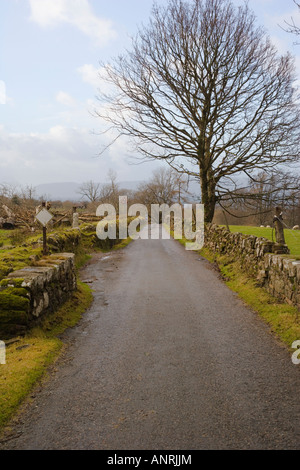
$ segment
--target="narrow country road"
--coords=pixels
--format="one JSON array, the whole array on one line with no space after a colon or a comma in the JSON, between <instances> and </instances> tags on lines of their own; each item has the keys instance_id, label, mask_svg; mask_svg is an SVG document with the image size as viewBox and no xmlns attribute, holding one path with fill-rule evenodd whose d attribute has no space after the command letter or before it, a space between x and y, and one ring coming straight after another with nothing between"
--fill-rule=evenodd
<instances>
[{"instance_id":1,"label":"narrow country road","mask_svg":"<svg viewBox=\"0 0 300 470\"><path fill-rule=\"evenodd\" d=\"M300 367L292 364L290 353L272 336L268 327L230 291L210 264L194 252L188 252L175 240L137 240L122 251L96 255L82 272L82 279L90 284L94 292L95 302L77 327L69 331L66 338L71 344L51 378L36 396L16 427L16 438L2 445L2 449L166 450L223 449L300 449Z\"/></svg>"}]
</instances>

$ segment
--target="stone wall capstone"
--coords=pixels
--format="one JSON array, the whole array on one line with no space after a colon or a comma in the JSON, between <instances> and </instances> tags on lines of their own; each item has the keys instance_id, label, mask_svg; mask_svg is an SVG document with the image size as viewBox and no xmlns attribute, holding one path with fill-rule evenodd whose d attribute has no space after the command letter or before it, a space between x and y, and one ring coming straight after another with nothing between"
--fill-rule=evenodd
<instances>
[{"instance_id":1,"label":"stone wall capstone","mask_svg":"<svg viewBox=\"0 0 300 470\"><path fill-rule=\"evenodd\" d=\"M11 273L4 279L0 283L0 327L1 335L5 339L12 335L24 333L27 329L45 315L53 312L59 308L65 301L69 299L73 291L76 290L77 285L75 267L75 255L72 253L60 253L51 255L44 261L44 265L33 266L29 266Z\"/></svg>"}]
</instances>

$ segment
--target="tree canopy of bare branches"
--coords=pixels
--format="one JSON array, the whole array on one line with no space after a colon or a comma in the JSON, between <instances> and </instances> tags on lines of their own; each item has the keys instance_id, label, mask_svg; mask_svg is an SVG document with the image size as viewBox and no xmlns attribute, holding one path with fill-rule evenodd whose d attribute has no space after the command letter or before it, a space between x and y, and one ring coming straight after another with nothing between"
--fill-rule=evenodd
<instances>
[{"instance_id":1,"label":"tree canopy of bare branches","mask_svg":"<svg viewBox=\"0 0 300 470\"><path fill-rule=\"evenodd\" d=\"M286 32L291 33L295 35L300 36L300 25L295 23L295 21L293 17L289 20L291 21L285 21L285 27L283 28ZM297 0L293 0L296 6L297 6L299 10L300 12L300 1ZM299 44L298 42L297 44Z\"/></svg>"},{"instance_id":2,"label":"tree canopy of bare branches","mask_svg":"<svg viewBox=\"0 0 300 470\"><path fill-rule=\"evenodd\" d=\"M79 187L78 192L82 197L84 199L90 202L94 203L98 201L99 201L100 196L101 192L101 184L99 183L95 183L95 182L91 180L86 182L85 182Z\"/></svg>"},{"instance_id":3,"label":"tree canopy of bare branches","mask_svg":"<svg viewBox=\"0 0 300 470\"><path fill-rule=\"evenodd\" d=\"M186 176L179 174L171 168L166 167L154 171L149 181L140 184L134 196L137 201L150 207L153 204L164 204L171 205L174 203L183 203L189 195L188 188L188 180Z\"/></svg>"},{"instance_id":4,"label":"tree canopy of bare branches","mask_svg":"<svg viewBox=\"0 0 300 470\"><path fill-rule=\"evenodd\" d=\"M254 223L263 224L267 220L272 219L272 215L276 206L281 206L286 214L292 211L294 213L299 204L300 192L300 176L296 174L279 171L267 172L261 171L256 174L251 175L246 184L236 189L235 198L232 198L230 194L224 199L220 205L222 209L227 211L226 212L237 219L252 219Z\"/></svg>"},{"instance_id":5,"label":"tree canopy of bare branches","mask_svg":"<svg viewBox=\"0 0 300 470\"><path fill-rule=\"evenodd\" d=\"M209 222L213 217L216 203L232 192L231 183L239 175L261 170L269 171L281 164L290 164L299 158L299 144L300 140L299 111L294 83L294 61L290 54L279 56L263 29L257 26L255 17L246 4L238 9L228 0L170 0L166 7L154 4L149 24L141 27L129 50L106 66L106 81L116 91L109 94L99 94L100 106L96 114L106 121L109 129L114 128L119 136L123 135L130 138L138 155L142 158L163 160L179 172L198 178L201 187L202 201L205 207L205 220Z\"/></svg>"},{"instance_id":6,"label":"tree canopy of bare branches","mask_svg":"<svg viewBox=\"0 0 300 470\"><path fill-rule=\"evenodd\" d=\"M93 204L98 203L108 203L112 204L117 208L119 193L119 186L117 180L117 175L111 168L108 172L107 177L108 182L104 184L94 182L93 180L87 181L85 182L79 187L78 192L82 197L82 199L87 201Z\"/></svg>"}]
</instances>

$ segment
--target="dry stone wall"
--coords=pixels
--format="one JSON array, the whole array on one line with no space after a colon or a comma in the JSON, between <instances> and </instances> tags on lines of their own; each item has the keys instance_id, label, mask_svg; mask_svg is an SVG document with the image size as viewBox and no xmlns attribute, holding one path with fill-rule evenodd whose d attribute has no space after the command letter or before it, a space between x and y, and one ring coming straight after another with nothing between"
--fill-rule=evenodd
<instances>
[{"instance_id":1,"label":"dry stone wall","mask_svg":"<svg viewBox=\"0 0 300 470\"><path fill-rule=\"evenodd\" d=\"M300 309L300 261L292 258L289 254L289 250L286 245L284 248L285 253L278 253L279 247L276 243L264 238L246 235L239 233L231 233L225 228L211 224L206 227L205 238L205 246L214 252L225 255L235 261L239 261L240 265L251 275L255 277L260 285L264 287L270 293L279 300L295 306Z\"/></svg>"},{"instance_id":2,"label":"dry stone wall","mask_svg":"<svg viewBox=\"0 0 300 470\"><path fill-rule=\"evenodd\" d=\"M85 224L78 228L48 233L47 240L49 252L53 254L43 259L37 254L29 256L32 246L26 244L22 245L22 254L27 253L23 260L31 264L26 267L15 271L13 267L9 262L5 262L0 265L0 340L26 332L28 328L44 316L57 310L69 297L76 288L75 259L75 254L86 248L105 249L110 249L120 240L98 239L96 232L96 224ZM20 254L20 247L10 250L11 259L17 258ZM40 246L42 239L36 243Z\"/></svg>"},{"instance_id":3,"label":"dry stone wall","mask_svg":"<svg viewBox=\"0 0 300 470\"><path fill-rule=\"evenodd\" d=\"M20 334L26 331L28 327L34 324L45 315L53 312L59 308L71 295L77 286L75 267L75 255L72 253L61 253L52 255L46 258L43 266L30 266L20 270L12 272L4 279L0 283L0 323L1 339L7 339L10 335Z\"/></svg>"}]
</instances>

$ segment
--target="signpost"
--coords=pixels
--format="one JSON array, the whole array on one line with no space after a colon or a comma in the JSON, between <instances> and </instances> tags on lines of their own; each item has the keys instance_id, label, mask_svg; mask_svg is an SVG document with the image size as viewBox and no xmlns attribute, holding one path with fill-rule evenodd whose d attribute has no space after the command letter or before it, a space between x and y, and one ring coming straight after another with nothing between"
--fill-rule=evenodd
<instances>
[{"instance_id":1,"label":"signpost","mask_svg":"<svg viewBox=\"0 0 300 470\"><path fill-rule=\"evenodd\" d=\"M43 255L47 255L48 251L47 246L47 225L53 217L53 215L46 209L46 205L44 201L42 204L42 210L36 215L36 219L43 225Z\"/></svg>"}]
</instances>

